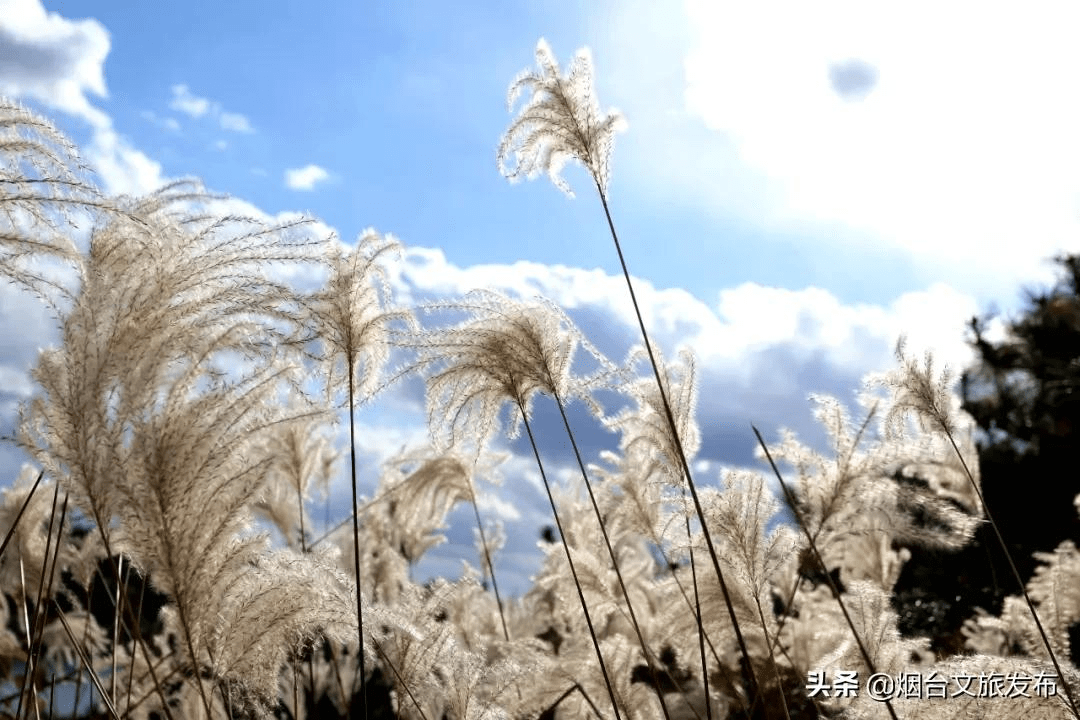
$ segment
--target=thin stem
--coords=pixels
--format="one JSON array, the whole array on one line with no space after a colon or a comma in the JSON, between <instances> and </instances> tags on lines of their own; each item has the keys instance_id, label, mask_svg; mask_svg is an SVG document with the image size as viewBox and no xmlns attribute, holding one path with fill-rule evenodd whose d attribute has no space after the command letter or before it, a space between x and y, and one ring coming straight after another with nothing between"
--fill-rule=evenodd
<instances>
[{"instance_id":1,"label":"thin stem","mask_svg":"<svg viewBox=\"0 0 1080 720\"><path fill-rule=\"evenodd\" d=\"M709 693L709 683L705 645L706 638L701 611L700 597L693 546L691 539L691 531L688 515L684 514L684 518L687 535L691 573L694 592L694 605L693 609L698 630L699 642L699 650L701 662L703 691L706 702L706 710L707 720L712 720L712 706ZM688 603L690 598L686 598Z\"/></svg>"},{"instance_id":2,"label":"thin stem","mask_svg":"<svg viewBox=\"0 0 1080 720\"><path fill-rule=\"evenodd\" d=\"M57 603L53 601L56 612L69 638L76 653L102 698L108 712L115 720L121 719L92 665L79 643L77 642L63 611Z\"/></svg>"},{"instance_id":3,"label":"thin stem","mask_svg":"<svg viewBox=\"0 0 1080 720\"><path fill-rule=\"evenodd\" d=\"M837 472L841 478L845 477L852 459L870 422L875 415L879 403L875 402L869 410L847 451L846 455L843 459L837 458ZM790 615L789 610L792 606L795 596L798 591L800 583L797 578L791 588L784 603L785 612L779 617L777 634L769 646L771 652L777 647L781 633ZM815 541L824 528L824 522L814 530L811 536ZM797 512L797 508L793 507L788 505L797 522L800 522ZM781 652L786 652L782 647ZM788 498L784 497L787 503Z\"/></svg>"},{"instance_id":4,"label":"thin stem","mask_svg":"<svg viewBox=\"0 0 1080 720\"><path fill-rule=\"evenodd\" d=\"M121 581L119 566L116 558L113 554L106 527L102 522L102 518L96 503L91 506L97 531L102 542L112 575L116 579L117 591L115 603L122 603L122 613L129 624L129 632L133 637L141 650L156 691L162 704L162 710L168 720L174 720L163 688L155 671L155 667L145 640L142 635L141 625L138 618L132 616L132 610L128 603L124 603L124 595L119 592ZM88 667L92 678L98 686L92 667ZM103 573L101 576L104 582Z\"/></svg>"},{"instance_id":5,"label":"thin stem","mask_svg":"<svg viewBox=\"0 0 1080 720\"><path fill-rule=\"evenodd\" d=\"M692 476L683 446L678 434L676 421L667 396L657 363L642 316L626 261L614 226L605 192L599 182L594 178L628 289L645 347L651 363L658 386L663 407L679 456L683 472L687 482L710 557L715 570L740 651L747 665L749 679L751 683L750 694L757 697L759 687L752 660L735 614L727 584L724 577Z\"/></svg>"},{"instance_id":6,"label":"thin stem","mask_svg":"<svg viewBox=\"0 0 1080 720\"><path fill-rule=\"evenodd\" d=\"M1073 694L1071 686L1061 667L1027 590L1026 585L1021 577L998 527L984 499L983 495L959 449L951 432L939 423L939 427L943 430L960 462L963 469L982 506L985 514L1004 553L1010 569L1024 598L1038 630L1039 634L1057 674L1064 687L1071 711L1075 718L1080 719L1080 712Z\"/></svg>"},{"instance_id":7,"label":"thin stem","mask_svg":"<svg viewBox=\"0 0 1080 720\"><path fill-rule=\"evenodd\" d=\"M498 587L493 563L486 536L478 509L475 488L471 476L468 483L470 496L479 533L485 562L492 581L492 585L498 608L504 638L508 643L510 639L501 597Z\"/></svg>"},{"instance_id":8,"label":"thin stem","mask_svg":"<svg viewBox=\"0 0 1080 720\"><path fill-rule=\"evenodd\" d=\"M354 374L354 361L351 352L348 359L350 436L350 460L352 499L353 536L354 546L354 567L356 578L356 591L359 647L358 647L362 703L364 720L368 719L368 707L364 645L363 612L361 589L360 556L358 510L355 439L354 396L355 391Z\"/></svg>"},{"instance_id":9,"label":"thin stem","mask_svg":"<svg viewBox=\"0 0 1080 720\"><path fill-rule=\"evenodd\" d=\"M20 716L23 702L23 698L27 691L28 683L30 687L29 696L36 697L37 692L33 678L36 670L39 652L40 638L44 628L45 614L42 604L42 598L45 593L45 583L49 567L50 554L52 550L52 532L56 514L56 507L59 490L59 484L55 484L54 492L47 533L47 541L42 563L41 574L34 606L35 611L31 630L27 638L29 652L26 669L19 695L19 700L16 711L16 717ZM56 549L58 553L60 547L60 537L63 530L62 523L57 534ZM33 702L35 713L38 712L37 702ZM50 576L49 591L50 597L52 584ZM55 557L52 568L55 572ZM66 513L66 495L64 507Z\"/></svg>"},{"instance_id":10,"label":"thin stem","mask_svg":"<svg viewBox=\"0 0 1080 720\"><path fill-rule=\"evenodd\" d=\"M823 560L796 503L796 499L785 481L776 465L760 432L755 426L750 425L757 438L795 516L798 524L808 542L808 546L813 554L815 562L819 567L825 567ZM877 674L874 663L857 630L838 589L831 576L826 571L825 578L834 597L837 601L844 617L853 634L861 655L871 675ZM889 700L885 698L884 703L892 720L899 720Z\"/></svg>"},{"instance_id":11,"label":"thin stem","mask_svg":"<svg viewBox=\"0 0 1080 720\"><path fill-rule=\"evenodd\" d=\"M601 651L598 640L570 551L563 527L543 465L529 420L521 397L515 397L515 401L521 414L553 514L587 625L612 705L616 720L621 720L621 717L612 684Z\"/></svg>"},{"instance_id":12,"label":"thin stem","mask_svg":"<svg viewBox=\"0 0 1080 720\"><path fill-rule=\"evenodd\" d=\"M567 417L562 399L557 392L552 392L559 410L581 473L614 570L623 596L626 602L631 622L638 640L665 718L669 720L671 717L666 704L653 660L653 654L649 649L642 632L613 548L578 447Z\"/></svg>"},{"instance_id":13,"label":"thin stem","mask_svg":"<svg viewBox=\"0 0 1080 720\"><path fill-rule=\"evenodd\" d=\"M787 720L791 720L783 684L778 665L776 662L772 644L770 640L766 622L759 598L755 595L755 602L759 618L766 641L770 659L774 672L785 717Z\"/></svg>"},{"instance_id":14,"label":"thin stem","mask_svg":"<svg viewBox=\"0 0 1080 720\"><path fill-rule=\"evenodd\" d=\"M43 477L44 470L41 470L34 484L30 489L26 497L9 530L6 534L2 543L0 543L0 558L2 558L4 552L15 532L21 518L31 501L35 492Z\"/></svg>"}]
</instances>

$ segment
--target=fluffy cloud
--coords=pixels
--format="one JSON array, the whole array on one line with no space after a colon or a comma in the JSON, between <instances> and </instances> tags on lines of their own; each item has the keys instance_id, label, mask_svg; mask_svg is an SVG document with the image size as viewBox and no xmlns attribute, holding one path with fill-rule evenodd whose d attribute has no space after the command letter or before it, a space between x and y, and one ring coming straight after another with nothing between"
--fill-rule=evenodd
<instances>
[{"instance_id":1,"label":"fluffy cloud","mask_svg":"<svg viewBox=\"0 0 1080 720\"><path fill-rule=\"evenodd\" d=\"M110 48L109 35L101 23L93 19L69 20L54 12L47 12L38 0L0 0L0 15L5 19L0 26L0 93L13 97L26 97L85 120L95 127L108 125L107 115L90 103L87 94L105 98L107 93L102 66Z\"/></svg>"},{"instance_id":2,"label":"fluffy cloud","mask_svg":"<svg viewBox=\"0 0 1080 720\"><path fill-rule=\"evenodd\" d=\"M941 359L954 365L966 363L972 355L963 341L965 321L981 310L973 298L941 284L903 294L888 305L845 304L825 289L810 287L794 291L748 283L722 290L712 305L679 288L660 289L638 277L635 288L649 331L672 352L679 344L692 347L705 365L727 373L746 376L747 360L756 353L782 345L800 358L823 352L830 363L850 373L880 369L891 361L892 348L900 334L907 334L912 352L933 349ZM478 265L462 268L448 262L440 249L408 247L403 264L390 269L400 294L407 304L430 297L462 294L476 288L493 288L521 297L546 296L573 313L593 318L592 325L636 342L637 326L623 278L600 271L526 262L509 265Z\"/></svg>"},{"instance_id":3,"label":"fluffy cloud","mask_svg":"<svg viewBox=\"0 0 1080 720\"><path fill-rule=\"evenodd\" d=\"M38 0L0 0L0 15L4 20L0 27L0 92L15 99L30 98L47 107L82 119L92 127L92 138L89 146L83 149L85 157L97 171L107 193L145 194L164 183L160 165L133 147L115 132L109 115L91 104L88 94L104 98L107 94L103 71L104 61L110 49L108 32L95 20L69 20L56 13L47 12Z\"/></svg>"},{"instance_id":4,"label":"fluffy cloud","mask_svg":"<svg viewBox=\"0 0 1080 720\"><path fill-rule=\"evenodd\" d=\"M254 131L247 117L239 113L227 112L222 112L219 117L219 122L222 129L233 132L248 133L253 133Z\"/></svg>"},{"instance_id":5,"label":"fluffy cloud","mask_svg":"<svg viewBox=\"0 0 1080 720\"><path fill-rule=\"evenodd\" d=\"M596 55L600 103L620 106L633 129L619 140L613 186L632 186L635 193L731 224L802 237L820 253L840 257L851 244L905 254L925 275L945 280L986 297L1012 293L1018 282L1049 282L1054 272L1041 260L1074 245L1080 231L1080 135L1080 103L1073 92L1080 51L1071 31L1080 19L1080 10L1070 3L1050 1L1012 12L1008 7L971 2L882 4L835 0L811 4L778 0L739 4L686 0L681 9L629 1L609 21Z\"/></svg>"},{"instance_id":6,"label":"fluffy cloud","mask_svg":"<svg viewBox=\"0 0 1080 720\"><path fill-rule=\"evenodd\" d=\"M313 189L316 184L325 180L329 177L328 172L320 166L313 164L309 164L301 168L291 169L285 170L285 183L287 187L294 190L309 191Z\"/></svg>"},{"instance_id":7,"label":"fluffy cloud","mask_svg":"<svg viewBox=\"0 0 1080 720\"><path fill-rule=\"evenodd\" d=\"M227 131L245 133L250 133L254 131L247 117L239 113L226 111L222 108L221 104L200 96L194 95L186 84L176 84L171 87L172 97L169 104L170 108L194 118L200 118L208 114L216 118L221 128Z\"/></svg>"},{"instance_id":8,"label":"fluffy cloud","mask_svg":"<svg viewBox=\"0 0 1080 720\"><path fill-rule=\"evenodd\" d=\"M110 194L125 194L133 196L146 195L166 183L168 179L162 174L162 165L134 147L109 126L98 129L93 135L90 145L83 149L83 154L103 181L104 189Z\"/></svg>"},{"instance_id":9,"label":"fluffy cloud","mask_svg":"<svg viewBox=\"0 0 1080 720\"><path fill-rule=\"evenodd\" d=\"M839 0L823 3L772 2L730 5L690 0L686 5L691 27L697 28L685 61L685 106L709 128L734 142L741 162L768 178L780 216L795 224L840 222L938 263L984 263L1015 272L1017 242L1023 239L1025 256L1038 259L1074 242L1080 227L1080 183L1074 170L1080 162L1080 105L1072 92L1080 51L1072 32L1080 16L1073 4L1052 2L1026 8L1023 13L972 2L881 5Z\"/></svg>"},{"instance_id":10,"label":"fluffy cloud","mask_svg":"<svg viewBox=\"0 0 1080 720\"><path fill-rule=\"evenodd\" d=\"M173 97L169 104L169 108L188 115L194 118L199 118L206 114L210 109L211 103L208 99L196 96L191 93L187 85L183 84L178 84L171 87Z\"/></svg>"}]
</instances>

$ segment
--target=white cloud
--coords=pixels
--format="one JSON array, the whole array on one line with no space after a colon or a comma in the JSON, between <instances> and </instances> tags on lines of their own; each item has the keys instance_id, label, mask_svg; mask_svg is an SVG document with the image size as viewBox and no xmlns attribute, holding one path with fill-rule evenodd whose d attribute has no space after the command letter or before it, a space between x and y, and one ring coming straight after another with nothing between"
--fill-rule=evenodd
<instances>
[{"instance_id":1,"label":"white cloud","mask_svg":"<svg viewBox=\"0 0 1080 720\"><path fill-rule=\"evenodd\" d=\"M172 86L171 91L173 97L168 106L172 109L184 113L194 118L199 118L208 115L216 118L221 128L227 131L245 133L255 132L248 118L243 114L225 111L220 103L193 94L186 84L177 84Z\"/></svg>"},{"instance_id":2,"label":"white cloud","mask_svg":"<svg viewBox=\"0 0 1080 720\"><path fill-rule=\"evenodd\" d=\"M115 133L110 116L90 103L88 95L107 96L103 67L110 48L108 31L96 20L69 20L54 12L47 12L38 0L0 0L0 48L0 92L14 99L31 98L52 109L66 113L86 121L92 127L92 140L82 153L98 173L107 192L143 194L152 190L163 182L160 166Z\"/></svg>"},{"instance_id":3,"label":"white cloud","mask_svg":"<svg viewBox=\"0 0 1080 720\"><path fill-rule=\"evenodd\" d=\"M166 183L168 179L163 175L161 164L151 159L144 153L135 149L110 127L100 129L95 133L89 146L83 150L83 154L103 181L104 189L110 194L125 194L135 196L141 196L149 193Z\"/></svg>"},{"instance_id":4,"label":"white cloud","mask_svg":"<svg viewBox=\"0 0 1080 720\"><path fill-rule=\"evenodd\" d=\"M681 289L660 289L637 277L634 287L650 334L669 352L684 344L696 351L702 367L740 381L750 381L755 357L780 347L796 361L816 355L846 376L890 368L894 344L901 334L907 335L910 352L932 349L940 361L959 368L973 357L964 340L965 322L981 310L974 299L941 283L902 294L886 306L864 303L846 304L826 290L813 287L791 290L746 283L722 290L712 305ZM390 266L390 274L400 302L414 303L417 295L459 296L477 287L489 288L527 299L542 294L568 310L587 309L603 319L596 324L609 333L620 327L624 336L637 337L637 326L623 278L599 271L524 262L507 265L478 265L462 268L449 263L440 249L408 247L401 266Z\"/></svg>"},{"instance_id":5,"label":"white cloud","mask_svg":"<svg viewBox=\"0 0 1080 720\"><path fill-rule=\"evenodd\" d=\"M196 96L191 93L187 85L183 84L175 84L171 89L173 97L169 104L171 109L184 113L192 117L197 118L201 117L207 113L211 107L211 103L208 99Z\"/></svg>"},{"instance_id":6,"label":"white cloud","mask_svg":"<svg viewBox=\"0 0 1080 720\"><path fill-rule=\"evenodd\" d=\"M13 97L29 97L47 106L83 119L96 128L109 125L108 116L90 103L87 94L103 97L107 95L103 66L110 47L108 31L94 19L69 20L54 12L47 12L38 0L3 0L0 4L0 49L0 93Z\"/></svg>"},{"instance_id":7,"label":"white cloud","mask_svg":"<svg viewBox=\"0 0 1080 720\"><path fill-rule=\"evenodd\" d=\"M219 117L219 122L223 130L235 132L250 133L254 131L247 117L239 113L227 112L222 112Z\"/></svg>"},{"instance_id":8,"label":"white cloud","mask_svg":"<svg viewBox=\"0 0 1080 720\"><path fill-rule=\"evenodd\" d=\"M179 132L181 128L180 124L175 118L169 117L163 117L150 110L145 110L139 113L142 118L157 126L172 132Z\"/></svg>"},{"instance_id":9,"label":"white cloud","mask_svg":"<svg viewBox=\"0 0 1080 720\"><path fill-rule=\"evenodd\" d=\"M1080 233L1080 148L1080 103L1075 94L1080 48L1071 32L1080 20L1080 8L1067 2L1042 2L1015 13L1007 6L972 2L884 4L839 0L808 4L781 0L739 4L685 0L682 11L630 2L611 23L611 42L596 52L601 105L616 104L625 111L633 130L618 140L613 181L638 185L640 192L746 225L806 237L828 253L842 253L846 242L903 253L925 272L957 282L986 293L1012 292L1017 280L1045 282L1053 276L1043 259L1074 245ZM835 90L837 68L859 66L861 90L843 97Z\"/></svg>"},{"instance_id":10,"label":"white cloud","mask_svg":"<svg viewBox=\"0 0 1080 720\"><path fill-rule=\"evenodd\" d=\"M309 191L313 189L316 184L325 180L329 177L327 171L318 165L309 164L301 168L291 169L285 170L285 183L287 187L294 190Z\"/></svg>"},{"instance_id":11,"label":"white cloud","mask_svg":"<svg viewBox=\"0 0 1080 720\"><path fill-rule=\"evenodd\" d=\"M981 3L877 5L844 0L809 4L793 2L718 4L692 0L685 5L697 34L686 57L686 107L710 128L735 142L740 161L766 176L778 195L777 212L791 222L840 222L936 262L993 262L1006 267L1016 262L1018 241L1024 241L1024 254L1038 259L1074 242L1080 227L1080 181L1074 170L1080 162L1080 104L1073 93L1080 50L1071 31L1080 19L1080 12L1070 3L1049 3L1026 7L1023 13ZM878 81L861 102L844 100L829 83L830 64L858 59L877 70Z\"/></svg>"}]
</instances>

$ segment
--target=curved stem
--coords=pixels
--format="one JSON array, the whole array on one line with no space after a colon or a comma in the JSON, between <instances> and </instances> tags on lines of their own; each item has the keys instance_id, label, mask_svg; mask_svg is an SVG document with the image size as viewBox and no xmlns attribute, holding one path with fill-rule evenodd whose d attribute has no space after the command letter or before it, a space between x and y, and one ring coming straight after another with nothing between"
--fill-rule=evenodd
<instances>
[{"instance_id":1,"label":"curved stem","mask_svg":"<svg viewBox=\"0 0 1080 720\"><path fill-rule=\"evenodd\" d=\"M1071 685L1061 667L1027 590L1026 585L1020 575L997 525L992 516L981 491L973 476L952 434L942 424L941 428L949 440L960 463L967 477L981 504L997 540L1005 555L1010 569L1017 583L1032 616L1042 641L1058 676L1064 686L1070 710L1075 718L1080 719L1080 711L1074 698Z\"/></svg>"},{"instance_id":2,"label":"curved stem","mask_svg":"<svg viewBox=\"0 0 1080 720\"><path fill-rule=\"evenodd\" d=\"M657 382L664 411L677 448L681 464L712 563L715 570L740 651L745 660L751 685L750 694L754 696L758 695L758 683L749 652L734 611L727 584L725 580L697 492L683 447L677 431L677 427L655 356L642 317L628 268L613 222L605 193L600 183L596 180L596 185L627 285L647 353Z\"/></svg>"},{"instance_id":3,"label":"curved stem","mask_svg":"<svg viewBox=\"0 0 1080 720\"><path fill-rule=\"evenodd\" d=\"M815 542L809 530L805 519L801 517L794 495L784 480L769 451L762 436L756 427L752 425L752 429L756 436L796 518L797 523L807 540L809 547L818 566L826 567ZM826 571L825 578L834 597L837 601L847 624L851 630L861 655L871 675L877 674L876 667L851 618L846 606L836 585L831 576ZM884 704L892 720L899 720L889 699L885 699Z\"/></svg>"},{"instance_id":4,"label":"curved stem","mask_svg":"<svg viewBox=\"0 0 1080 720\"><path fill-rule=\"evenodd\" d=\"M646 643L635 613L631 599L623 577L593 490L577 444L569 423L561 397L556 391L553 395L559 410L584 482L622 594L626 602L631 622L638 640L665 718L672 720L660 686L653 659L653 654Z\"/></svg>"},{"instance_id":5,"label":"curved stem","mask_svg":"<svg viewBox=\"0 0 1080 720\"><path fill-rule=\"evenodd\" d=\"M478 508L474 484L470 476L469 481L470 497L473 507L481 542L485 562L492 581L493 591L496 598L500 619L505 640L509 643L509 635L500 593L495 575L495 571L486 536L482 523Z\"/></svg>"},{"instance_id":6,"label":"curved stem","mask_svg":"<svg viewBox=\"0 0 1080 720\"><path fill-rule=\"evenodd\" d=\"M521 397L514 398L522 417L552 511L585 618L611 702L617 720L622 720L615 694L599 644L598 640L565 535L563 527L543 465L529 420Z\"/></svg>"},{"instance_id":7,"label":"curved stem","mask_svg":"<svg viewBox=\"0 0 1080 720\"><path fill-rule=\"evenodd\" d=\"M355 399L354 362L351 352L348 359L349 395L350 445L350 460L352 499L353 538L354 546L354 568L356 576L356 591L359 645L358 650L363 712L363 718L367 720L368 715L367 685L364 646L363 611L361 585L358 509L356 465L354 404Z\"/></svg>"}]
</instances>

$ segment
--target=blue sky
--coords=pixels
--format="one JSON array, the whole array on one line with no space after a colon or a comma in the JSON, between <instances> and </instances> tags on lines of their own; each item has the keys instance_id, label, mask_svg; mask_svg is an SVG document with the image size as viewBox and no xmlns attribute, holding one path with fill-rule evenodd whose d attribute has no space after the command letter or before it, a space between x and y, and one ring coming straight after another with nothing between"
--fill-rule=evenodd
<instances>
[{"instance_id":1,"label":"blue sky","mask_svg":"<svg viewBox=\"0 0 1080 720\"><path fill-rule=\"evenodd\" d=\"M536 42L544 36L565 68L577 48L591 48L600 106L620 108L630 126L615 142L610 193L613 212L650 326L669 355L686 343L699 354L701 457L709 467L752 463L751 421L773 433L782 425L813 435L808 392L831 392L848 401L865 372L889 368L895 338L905 331L915 352L929 347L956 368L969 361L963 326L973 313L1020 307L1020 288L1053 281L1052 254L1077 250L1080 209L1080 113L1075 92L1080 52L1071 36L1078 11L1064 3L1041 3L1018 14L982 4L913 2L889 8L860 2L774 3L649 2L464 4L460 3L74 3L0 0L0 91L52 118L79 145L103 187L113 192L143 193L172 178L193 176L266 216L309 211L350 241L368 226L396 235L409 249L393 276L400 298L455 296L481 285L527 296L543 293L567 309L599 347L619 361L637 335L599 203L579 167L565 173L579 197L568 199L546 180L511 186L496 169L495 148L512 117L504 103L516 73L533 66ZM6 381L0 410L10 430L17 403L33 392L26 375L38 347L51 341L49 324L29 300L6 288L0 296L0 372ZM544 507L533 483L513 483L514 474L533 475L525 447L515 444L505 484L486 504L513 528L507 554L512 589L524 589ZM362 414L369 461L423 439L419 385L413 382ZM428 568L453 568L471 537L466 513ZM570 460L542 407L557 468ZM593 453L612 437L585 425ZM10 477L19 460L4 451Z\"/></svg>"}]
</instances>

